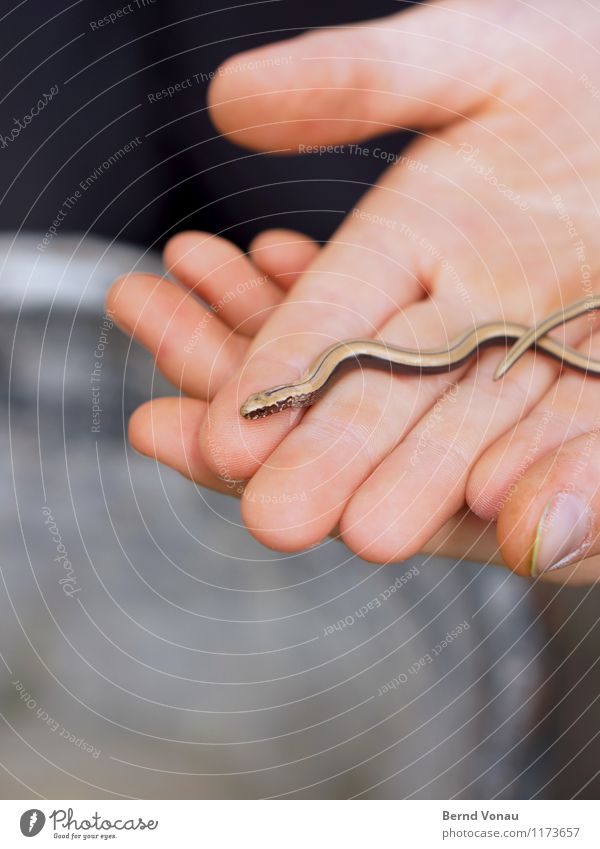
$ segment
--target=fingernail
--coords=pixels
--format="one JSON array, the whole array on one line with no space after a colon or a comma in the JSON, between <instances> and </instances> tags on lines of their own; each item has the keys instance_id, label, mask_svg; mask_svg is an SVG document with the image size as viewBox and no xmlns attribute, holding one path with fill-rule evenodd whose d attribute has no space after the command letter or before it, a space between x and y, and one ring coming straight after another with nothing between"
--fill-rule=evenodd
<instances>
[{"instance_id":1,"label":"fingernail","mask_svg":"<svg viewBox=\"0 0 600 849\"><path fill-rule=\"evenodd\" d=\"M533 549L531 565L531 574L534 578L542 572L552 571L570 564L582 556L590 545L593 525L593 514L588 505L579 495L571 492L560 492L548 503L539 522Z\"/></svg>"}]
</instances>

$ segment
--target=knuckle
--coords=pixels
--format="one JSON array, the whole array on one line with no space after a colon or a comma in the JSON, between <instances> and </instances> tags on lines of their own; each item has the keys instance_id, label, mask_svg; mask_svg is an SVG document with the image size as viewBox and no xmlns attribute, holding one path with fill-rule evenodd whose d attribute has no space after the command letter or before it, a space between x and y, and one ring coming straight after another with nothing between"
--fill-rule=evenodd
<instances>
[{"instance_id":1,"label":"knuckle","mask_svg":"<svg viewBox=\"0 0 600 849\"><path fill-rule=\"evenodd\" d=\"M330 409L322 413L317 406L304 421L309 438L315 439L319 443L335 446L337 450L344 453L345 458L356 460L363 457L370 466L376 461L373 442L375 434L375 426L363 417L358 415L355 406L345 414L344 409L346 405L337 403L335 413Z\"/></svg>"}]
</instances>

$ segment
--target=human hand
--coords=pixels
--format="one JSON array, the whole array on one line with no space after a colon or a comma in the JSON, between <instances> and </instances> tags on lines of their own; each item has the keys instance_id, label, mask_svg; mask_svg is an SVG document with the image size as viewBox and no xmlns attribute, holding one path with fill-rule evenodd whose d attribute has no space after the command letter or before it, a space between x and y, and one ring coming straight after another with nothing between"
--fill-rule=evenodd
<instances>
[{"instance_id":1,"label":"human hand","mask_svg":"<svg viewBox=\"0 0 600 849\"><path fill-rule=\"evenodd\" d=\"M201 486L239 498L244 493L244 483L209 470L198 449L197 435L206 410L207 402L241 363L253 333L264 323L269 312L279 303L319 249L309 238L291 231L273 230L262 233L254 240L247 257L226 240L198 232L181 233L169 241L164 251L165 269L176 281L147 274L130 274L116 281L108 292L107 309L117 325L147 348L153 356L159 369L184 396L156 398L140 406L130 418L128 440L137 451L172 468ZM424 550L443 556L500 562L492 528L467 511L451 519ZM265 290L256 298L257 283ZM208 311L199 298L214 306Z\"/></svg>"},{"instance_id":2,"label":"human hand","mask_svg":"<svg viewBox=\"0 0 600 849\"><path fill-rule=\"evenodd\" d=\"M468 0L424 6L370 24L310 34L231 59L213 83L210 96L213 118L230 139L254 148L300 151L310 145L345 145L345 155L374 155L356 142L407 125L427 130L361 202L260 332L246 354L244 366L214 397L201 428L201 453L207 465L232 477L250 478L242 508L247 526L265 545L293 551L318 542L338 524L343 540L361 556L379 562L406 558L424 546L465 503L492 519L471 470L483 453L541 400L557 379L556 364L530 354L498 385L490 379L501 354L493 350L451 377L400 378L378 373L348 374L307 414L291 410L258 422L243 422L238 407L252 392L298 378L322 348L349 337L370 336L405 347L437 347L481 320L505 319L530 325L558 307L585 295L600 264L599 247L593 235L598 223L600 110L596 109L600 63L593 45L600 32L599 10L590 4L493 2L484 5ZM590 335L591 324L581 322L565 330L564 340L577 345Z\"/></svg>"},{"instance_id":3,"label":"human hand","mask_svg":"<svg viewBox=\"0 0 600 849\"><path fill-rule=\"evenodd\" d=\"M130 274L114 282L107 295L106 307L117 325L150 351L158 368L183 396L152 399L137 409L130 419L128 433L131 444L137 451L171 467L200 485L232 495L241 495L243 484L208 468L199 451L197 434L206 410L206 403L240 365L253 335L318 251L317 245L305 235L286 230L269 230L255 238L248 257L227 240L203 232L183 232L172 238L164 249L165 272L175 279L142 273Z\"/></svg>"}]
</instances>

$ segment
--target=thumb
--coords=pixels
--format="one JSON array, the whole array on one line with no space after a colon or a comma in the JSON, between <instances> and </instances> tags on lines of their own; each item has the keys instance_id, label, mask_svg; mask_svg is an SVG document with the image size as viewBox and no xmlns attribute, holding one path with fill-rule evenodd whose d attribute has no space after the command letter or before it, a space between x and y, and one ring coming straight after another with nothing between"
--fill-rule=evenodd
<instances>
[{"instance_id":1,"label":"thumb","mask_svg":"<svg viewBox=\"0 0 600 849\"><path fill-rule=\"evenodd\" d=\"M535 577L556 573L556 579L573 579L577 582L590 582L600 578L600 544L600 431L595 430L564 443L560 449L535 463L518 483L510 499L499 514L497 531L500 548L505 562L518 573Z\"/></svg>"},{"instance_id":2,"label":"thumb","mask_svg":"<svg viewBox=\"0 0 600 849\"><path fill-rule=\"evenodd\" d=\"M299 140L307 145L357 141L405 127L441 126L478 107L494 86L496 64L489 57L500 39L493 21L483 19L478 4L453 2L416 7L403 13L365 23L316 31L234 56L218 69L209 89L208 97L213 121L222 134L231 134L234 142L253 149L270 150L290 147L297 153ZM498 6L489 3L486 10L487 18Z\"/></svg>"}]
</instances>

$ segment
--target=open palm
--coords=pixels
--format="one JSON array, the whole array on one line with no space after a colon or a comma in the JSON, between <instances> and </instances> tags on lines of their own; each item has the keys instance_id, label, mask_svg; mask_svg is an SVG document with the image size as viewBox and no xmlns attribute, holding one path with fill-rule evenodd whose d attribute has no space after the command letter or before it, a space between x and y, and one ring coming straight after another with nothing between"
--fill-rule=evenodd
<instances>
[{"instance_id":1,"label":"open palm","mask_svg":"<svg viewBox=\"0 0 600 849\"><path fill-rule=\"evenodd\" d=\"M404 347L439 347L480 321L502 319L528 324L590 292L600 261L597 231L600 193L598 90L600 15L594 4L505 0L485 4L463 1L426 5L368 24L312 33L230 59L229 68L249 68L245 73L218 73L210 93L213 120L235 142L258 149L306 152L328 145L342 155L375 155L358 151L363 140L406 126L419 128L422 134L367 193L251 343L241 368L212 399L200 430L201 454L208 466L231 477L249 479L242 507L249 529L265 544L290 552L316 543L338 525L344 541L361 556L381 563L415 554L466 502L485 519L497 518L513 482L534 462L574 432L591 426L593 382L574 376L577 405L542 433L532 458L527 445L509 436L511 450L492 448L521 418L531 416L557 381L558 367L541 356L528 355L500 384L491 380L500 352L488 351L473 365L449 376L414 378L356 371L345 377L309 412L288 411L257 423L241 420L238 407L250 393L299 378L322 349L345 338L374 337ZM567 328L568 343L600 346L588 320Z\"/></svg>"}]
</instances>

